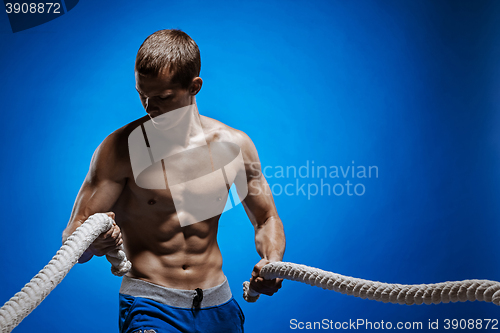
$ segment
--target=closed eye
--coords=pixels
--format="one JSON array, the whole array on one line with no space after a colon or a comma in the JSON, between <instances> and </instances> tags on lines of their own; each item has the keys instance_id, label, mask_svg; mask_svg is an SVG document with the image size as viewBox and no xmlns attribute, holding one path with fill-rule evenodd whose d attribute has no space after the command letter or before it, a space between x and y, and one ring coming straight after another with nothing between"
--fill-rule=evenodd
<instances>
[{"instance_id":1,"label":"closed eye","mask_svg":"<svg viewBox=\"0 0 500 333\"><path fill-rule=\"evenodd\" d=\"M173 96L171 95L167 95L165 96L159 96L160 100L167 100L171 98Z\"/></svg>"}]
</instances>

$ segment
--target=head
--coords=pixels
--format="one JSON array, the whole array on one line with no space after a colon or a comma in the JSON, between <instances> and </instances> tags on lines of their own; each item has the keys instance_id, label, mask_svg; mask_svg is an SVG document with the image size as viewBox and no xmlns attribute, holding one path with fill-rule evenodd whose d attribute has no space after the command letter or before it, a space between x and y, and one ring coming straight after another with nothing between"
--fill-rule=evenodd
<instances>
[{"instance_id":1,"label":"head","mask_svg":"<svg viewBox=\"0 0 500 333\"><path fill-rule=\"evenodd\" d=\"M136 89L139 93L143 105L150 117L155 117L166 112L195 103L195 96L201 88L202 80L199 76L201 66L200 53L197 45L187 34L179 30L160 30L147 37L139 49L136 59L135 66Z\"/></svg>"}]
</instances>

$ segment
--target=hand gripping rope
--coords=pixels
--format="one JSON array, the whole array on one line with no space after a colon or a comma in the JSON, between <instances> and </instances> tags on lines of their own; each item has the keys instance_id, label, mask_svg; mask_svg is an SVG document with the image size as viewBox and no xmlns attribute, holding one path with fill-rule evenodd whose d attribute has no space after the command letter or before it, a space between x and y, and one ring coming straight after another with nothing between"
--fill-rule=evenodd
<instances>
[{"instance_id":1,"label":"hand gripping rope","mask_svg":"<svg viewBox=\"0 0 500 333\"><path fill-rule=\"evenodd\" d=\"M11 332L26 316L40 304L43 300L62 280L90 245L101 233L105 232L111 228L114 222L107 214L99 213L91 216L70 236L52 259L38 274L7 302L0 309L0 333L6 333ZM122 276L130 270L131 264L127 259L122 246L119 248L105 255L112 266L111 270L114 275Z\"/></svg>"},{"instance_id":2,"label":"hand gripping rope","mask_svg":"<svg viewBox=\"0 0 500 333\"><path fill-rule=\"evenodd\" d=\"M345 276L303 265L285 262L274 262L266 265L260 270L260 276L266 279L282 278L300 282L349 295L371 300L410 305L417 304L446 303L450 302L480 301L491 302L500 306L500 282L485 280L473 280L455 281L430 284L405 285L384 283ZM258 293L249 288L250 283L246 280L243 284L244 299L249 302L254 302L260 297Z\"/></svg>"}]
</instances>

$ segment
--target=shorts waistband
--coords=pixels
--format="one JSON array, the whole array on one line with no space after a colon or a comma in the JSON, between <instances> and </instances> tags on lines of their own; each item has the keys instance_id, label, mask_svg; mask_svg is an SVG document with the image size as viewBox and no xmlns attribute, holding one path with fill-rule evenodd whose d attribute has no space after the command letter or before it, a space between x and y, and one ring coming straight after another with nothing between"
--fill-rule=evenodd
<instances>
[{"instance_id":1,"label":"shorts waistband","mask_svg":"<svg viewBox=\"0 0 500 333\"><path fill-rule=\"evenodd\" d=\"M120 292L121 294L145 298L167 305L182 308L192 308L193 300L198 294L195 290L185 290L169 288L138 279L124 276L121 283ZM224 282L217 286L202 290L203 296L200 305L201 308L219 305L225 303L231 299L232 295L227 278L225 278Z\"/></svg>"}]
</instances>

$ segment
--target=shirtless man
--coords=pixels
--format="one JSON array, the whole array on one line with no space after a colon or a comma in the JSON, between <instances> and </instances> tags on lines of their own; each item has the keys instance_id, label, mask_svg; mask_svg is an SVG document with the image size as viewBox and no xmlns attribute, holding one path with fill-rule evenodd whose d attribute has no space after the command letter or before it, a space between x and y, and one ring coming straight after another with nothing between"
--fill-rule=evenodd
<instances>
[{"instance_id":1,"label":"shirtless man","mask_svg":"<svg viewBox=\"0 0 500 333\"><path fill-rule=\"evenodd\" d=\"M129 137L136 128L143 128L147 122L173 111L188 107L193 111L194 119L199 122L207 145L225 142L240 148L244 163L244 172L248 187L248 195L241 201L255 230L256 249L262 259L254 266L250 280L252 290L271 296L281 287L282 279L266 280L259 276L260 269L267 263L282 260L285 248L285 238L282 223L277 213L271 192L263 175L255 146L246 134L213 119L198 114L195 97L203 83L199 75L201 64L198 46L187 34L178 30L161 30L148 37L138 51L135 68L136 87L147 115L113 132L97 148L91 161L90 169L76 199L70 220L63 234L63 241L93 213L106 212L115 219L116 225L97 239L78 261L82 263L91 259L93 255L101 256L123 244L133 268L123 279L120 291L120 333L147 332L243 332L244 315L230 292L226 278L222 270L222 258L217 242L217 233L220 214L198 222L181 226L173 195L165 175L166 188L153 189L139 186L131 164L131 153L129 149Z\"/></svg>"}]
</instances>

